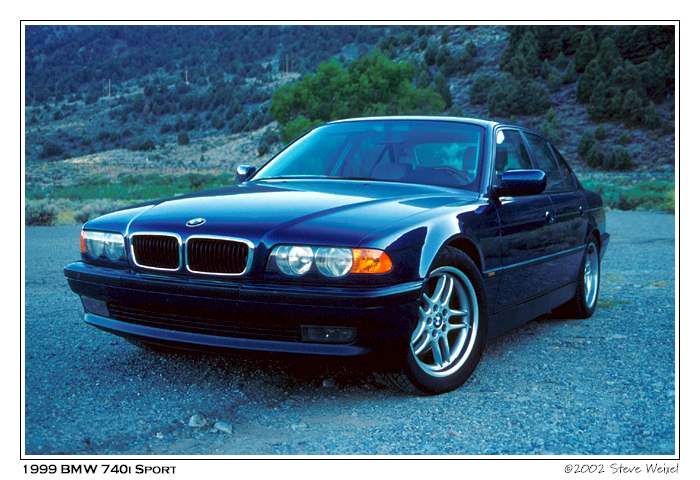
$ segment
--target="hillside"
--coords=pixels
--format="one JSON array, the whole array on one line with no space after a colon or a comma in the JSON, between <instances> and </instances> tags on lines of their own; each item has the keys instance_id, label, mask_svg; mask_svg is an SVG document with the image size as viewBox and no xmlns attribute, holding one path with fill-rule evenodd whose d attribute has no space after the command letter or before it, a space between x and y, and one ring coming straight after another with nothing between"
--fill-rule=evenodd
<instances>
[{"instance_id":1,"label":"hillside","mask_svg":"<svg viewBox=\"0 0 700 480\"><path fill-rule=\"evenodd\" d=\"M26 26L25 128L26 186L28 204L42 200L38 210L57 208L52 221L82 220L122 202L149 197L135 186L161 176L164 195L229 182L236 163L261 163L280 146L280 129L270 112L271 97L282 85L293 83L332 57L344 66L377 49L393 61L411 65L415 86L439 92L446 107L440 114L491 118L538 128L552 138L576 170L599 182L633 175L634 182L661 179L673 189L674 153L673 27L594 27L411 26L108 26Z\"/></svg>"}]
</instances>

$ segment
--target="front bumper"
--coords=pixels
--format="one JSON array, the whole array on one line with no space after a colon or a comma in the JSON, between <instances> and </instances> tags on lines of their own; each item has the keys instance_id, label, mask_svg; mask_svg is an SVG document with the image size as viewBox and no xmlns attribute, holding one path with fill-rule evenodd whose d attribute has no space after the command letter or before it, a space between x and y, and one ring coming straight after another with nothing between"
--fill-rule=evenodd
<instances>
[{"instance_id":1,"label":"front bumper","mask_svg":"<svg viewBox=\"0 0 700 480\"><path fill-rule=\"evenodd\" d=\"M395 285L370 288L253 284L194 278L168 277L100 267L77 262L64 267L64 273L72 290L80 296L105 302L110 313L97 314L86 310L84 319L87 323L114 334L160 344L192 349L240 349L313 354L351 356L367 354L382 348L404 348L412 330L423 281L416 281ZM356 328L356 339L350 344L317 343L302 341L301 328L306 325Z\"/></svg>"}]
</instances>

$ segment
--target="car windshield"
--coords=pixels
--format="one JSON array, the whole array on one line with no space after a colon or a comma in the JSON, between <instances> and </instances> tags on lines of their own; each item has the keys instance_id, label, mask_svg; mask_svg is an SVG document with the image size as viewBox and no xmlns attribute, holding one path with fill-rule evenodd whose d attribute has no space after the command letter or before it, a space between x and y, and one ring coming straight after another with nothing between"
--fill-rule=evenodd
<instances>
[{"instance_id":1,"label":"car windshield","mask_svg":"<svg viewBox=\"0 0 700 480\"><path fill-rule=\"evenodd\" d=\"M311 131L291 145L266 165L254 176L253 180L281 178L318 178L387 181L442 186L476 191L480 170L484 129L476 125L459 122L424 120L369 120L347 122L325 125Z\"/></svg>"}]
</instances>

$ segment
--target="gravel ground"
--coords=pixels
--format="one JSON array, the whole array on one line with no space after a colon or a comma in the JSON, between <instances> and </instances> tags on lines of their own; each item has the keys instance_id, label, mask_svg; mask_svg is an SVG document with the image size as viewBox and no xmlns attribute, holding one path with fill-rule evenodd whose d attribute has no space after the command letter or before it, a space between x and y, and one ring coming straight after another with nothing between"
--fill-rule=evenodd
<instances>
[{"instance_id":1,"label":"gravel ground","mask_svg":"<svg viewBox=\"0 0 700 480\"><path fill-rule=\"evenodd\" d=\"M596 315L584 321L541 318L490 342L481 363L471 380L457 391L436 397L410 397L377 384L367 366L354 361L258 354L222 356L157 354L141 350L125 341L83 324L81 302L68 288L61 268L77 257L79 227L35 227L26 229L26 378L25 454L114 454L222 454L245 455L268 454L555 454L672 455L675 449L674 300L674 216L643 212L610 212L607 219L612 240L602 266L601 297Z\"/></svg>"}]
</instances>

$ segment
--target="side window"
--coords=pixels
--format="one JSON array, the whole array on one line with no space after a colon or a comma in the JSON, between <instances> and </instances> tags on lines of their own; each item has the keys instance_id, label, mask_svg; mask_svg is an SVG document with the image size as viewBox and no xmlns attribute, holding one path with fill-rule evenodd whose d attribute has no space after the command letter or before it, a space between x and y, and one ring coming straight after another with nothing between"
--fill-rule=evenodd
<instances>
[{"instance_id":1,"label":"side window","mask_svg":"<svg viewBox=\"0 0 700 480\"><path fill-rule=\"evenodd\" d=\"M570 190L574 190L578 188L577 182L573 173L571 169L563 157L556 149L552 148L558 161L562 175L562 182L565 189Z\"/></svg>"},{"instance_id":2,"label":"side window","mask_svg":"<svg viewBox=\"0 0 700 480\"><path fill-rule=\"evenodd\" d=\"M547 181L547 186L545 191L558 191L566 188L563 183L562 174L551 150L548 143L541 137L527 133L525 135L531 148L537 167L546 173Z\"/></svg>"},{"instance_id":3,"label":"side window","mask_svg":"<svg viewBox=\"0 0 700 480\"><path fill-rule=\"evenodd\" d=\"M532 169L532 164L521 136L519 132L515 130L499 130L496 139L495 168L496 175L500 175L506 171L517 169Z\"/></svg>"}]
</instances>

